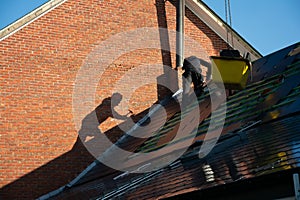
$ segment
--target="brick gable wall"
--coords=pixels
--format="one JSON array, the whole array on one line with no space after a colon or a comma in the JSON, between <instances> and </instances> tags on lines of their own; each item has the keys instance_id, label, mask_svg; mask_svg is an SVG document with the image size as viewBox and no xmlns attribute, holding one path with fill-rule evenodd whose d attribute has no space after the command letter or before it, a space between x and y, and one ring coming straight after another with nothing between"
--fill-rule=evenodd
<instances>
[{"instance_id":1,"label":"brick gable wall","mask_svg":"<svg viewBox=\"0 0 300 200\"><path fill-rule=\"evenodd\" d=\"M138 1L127 0L123 1L76 0L78 1L67 1L50 12L0 42L0 135L0 154L1 158L0 169L0 196L5 199L24 198L34 198L57 188L75 178L93 159L85 150L78 138L78 133L73 121L72 104L73 89L77 73L92 50L100 43L115 34L144 27L166 27L171 30L175 30L175 1L148 0ZM145 49L131 52L116 59L105 72L97 86L94 108L105 98L110 96L115 84L126 72L143 64L148 64L160 62L171 63L174 69L175 58L174 54L162 56L161 50ZM215 55L227 45L220 38L188 10L186 10L185 28L188 36L201 43L209 55ZM128 101L130 109L136 114L141 113L159 99L161 99L166 95L165 90L157 91L158 86L155 83L144 85L136 90ZM121 121L110 119L100 126L102 131L110 130ZM119 112L124 114L126 110L119 108ZM152 77L158 74L147 74ZM136 82L142 84L143 79ZM127 83L129 87L133 83Z\"/></svg>"}]
</instances>

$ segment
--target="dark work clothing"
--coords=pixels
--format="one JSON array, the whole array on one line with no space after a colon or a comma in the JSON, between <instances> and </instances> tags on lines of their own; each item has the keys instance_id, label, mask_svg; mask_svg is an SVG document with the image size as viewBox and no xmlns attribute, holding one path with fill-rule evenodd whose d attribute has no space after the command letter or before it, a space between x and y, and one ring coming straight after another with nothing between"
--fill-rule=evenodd
<instances>
[{"instance_id":1,"label":"dark work clothing","mask_svg":"<svg viewBox=\"0 0 300 200\"><path fill-rule=\"evenodd\" d=\"M191 56L189 57L184 59L183 68L184 71L185 69L185 72L191 71L189 72L197 73L201 74L200 61L200 59L195 56Z\"/></svg>"},{"instance_id":2,"label":"dark work clothing","mask_svg":"<svg viewBox=\"0 0 300 200\"><path fill-rule=\"evenodd\" d=\"M194 86L194 90L201 89L202 89L203 85L203 79L201 73L202 72L200 66L200 59L194 56L192 56L185 59L183 65L183 70L185 70L182 76L183 76L183 94L186 95L188 94L191 86L191 84L192 82Z\"/></svg>"}]
</instances>

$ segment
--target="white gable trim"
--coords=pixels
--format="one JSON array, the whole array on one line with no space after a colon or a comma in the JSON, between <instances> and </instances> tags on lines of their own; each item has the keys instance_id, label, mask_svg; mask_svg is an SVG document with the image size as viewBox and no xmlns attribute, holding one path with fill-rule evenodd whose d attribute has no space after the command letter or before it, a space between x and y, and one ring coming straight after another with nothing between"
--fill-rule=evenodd
<instances>
[{"instance_id":1,"label":"white gable trim","mask_svg":"<svg viewBox=\"0 0 300 200\"><path fill-rule=\"evenodd\" d=\"M0 41L1 41L12 35L24 27L38 19L52 10L59 6L67 0L50 0L50 1L37 8L21 18L1 30L0 31Z\"/></svg>"}]
</instances>

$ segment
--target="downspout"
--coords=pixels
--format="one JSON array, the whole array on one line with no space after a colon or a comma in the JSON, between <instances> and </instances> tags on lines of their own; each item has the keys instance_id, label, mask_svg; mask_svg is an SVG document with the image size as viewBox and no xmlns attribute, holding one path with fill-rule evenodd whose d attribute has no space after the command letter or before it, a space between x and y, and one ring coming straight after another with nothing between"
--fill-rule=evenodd
<instances>
[{"instance_id":1,"label":"downspout","mask_svg":"<svg viewBox=\"0 0 300 200\"><path fill-rule=\"evenodd\" d=\"M185 0L177 0L176 5L176 68L181 67L183 66L184 54L184 25L185 7Z\"/></svg>"}]
</instances>

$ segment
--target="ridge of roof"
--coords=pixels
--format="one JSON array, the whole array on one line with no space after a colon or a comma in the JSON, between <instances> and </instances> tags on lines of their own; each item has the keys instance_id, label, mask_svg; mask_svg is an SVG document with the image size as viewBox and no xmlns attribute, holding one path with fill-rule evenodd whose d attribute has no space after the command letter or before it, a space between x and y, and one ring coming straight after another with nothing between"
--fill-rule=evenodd
<instances>
[{"instance_id":1,"label":"ridge of roof","mask_svg":"<svg viewBox=\"0 0 300 200\"><path fill-rule=\"evenodd\" d=\"M186 0L186 6L200 19L220 37L225 41L227 40L227 30L230 37L233 36L233 41L235 48L239 50L242 54L249 52L251 56L252 60L254 60L258 59L262 57L262 53L261 55L258 50L257 50L232 28L217 14L208 6L201 0Z\"/></svg>"},{"instance_id":2,"label":"ridge of roof","mask_svg":"<svg viewBox=\"0 0 300 200\"><path fill-rule=\"evenodd\" d=\"M57 7L66 1L68 0L49 0L49 1L40 6L35 9L17 20L9 25L0 30L0 41L4 40L5 39L11 35L18 31L27 25L38 19L44 15Z\"/></svg>"}]
</instances>

